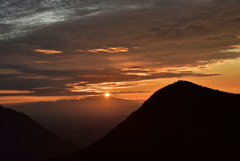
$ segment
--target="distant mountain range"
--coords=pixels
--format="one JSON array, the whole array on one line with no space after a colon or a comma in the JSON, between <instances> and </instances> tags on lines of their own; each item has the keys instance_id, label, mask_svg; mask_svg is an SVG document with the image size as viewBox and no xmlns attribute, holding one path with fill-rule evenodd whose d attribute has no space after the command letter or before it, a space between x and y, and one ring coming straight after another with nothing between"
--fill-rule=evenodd
<instances>
[{"instance_id":1,"label":"distant mountain range","mask_svg":"<svg viewBox=\"0 0 240 161\"><path fill-rule=\"evenodd\" d=\"M231 161L240 160L240 95L227 93L207 88L185 81L179 81L161 89L152 95L138 110L134 112L124 121L117 126L105 136L90 146L71 155L53 160L56 161L97 161L101 160L108 161L125 160L129 161L142 160L147 161L151 160L170 161Z\"/></svg>"},{"instance_id":2,"label":"distant mountain range","mask_svg":"<svg viewBox=\"0 0 240 161\"><path fill-rule=\"evenodd\" d=\"M104 136L118 124L125 120L131 113L139 108L141 104L133 101L122 99L111 96L107 98L103 96L97 96L93 97L88 97L84 99L78 100L61 100L53 102L40 102L20 104L5 105L10 108L28 115L29 116L44 127L65 139L66 139L82 147L86 147L90 145L97 140Z\"/></svg>"},{"instance_id":3,"label":"distant mountain range","mask_svg":"<svg viewBox=\"0 0 240 161\"><path fill-rule=\"evenodd\" d=\"M50 132L34 121L29 117L22 113L17 112L13 110L5 108L0 105L0 160L3 161L42 161L50 158L57 157L69 154L74 152L80 149L79 147L70 142L65 140Z\"/></svg>"},{"instance_id":4,"label":"distant mountain range","mask_svg":"<svg viewBox=\"0 0 240 161\"><path fill-rule=\"evenodd\" d=\"M86 97L85 99L77 100L60 100L53 102L41 102L27 103L19 104L5 105L8 107L17 111L22 112L29 116L44 115L60 115L64 116L69 115L80 115L105 116L110 117L118 115L129 115L134 111L138 109L141 104L128 100L118 98L111 96L107 98L103 96L94 96L92 97Z\"/></svg>"}]
</instances>

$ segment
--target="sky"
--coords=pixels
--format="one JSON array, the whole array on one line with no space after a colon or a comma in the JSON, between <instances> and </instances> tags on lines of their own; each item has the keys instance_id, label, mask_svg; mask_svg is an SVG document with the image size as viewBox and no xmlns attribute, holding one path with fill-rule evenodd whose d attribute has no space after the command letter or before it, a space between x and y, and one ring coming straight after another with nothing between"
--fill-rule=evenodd
<instances>
[{"instance_id":1,"label":"sky","mask_svg":"<svg viewBox=\"0 0 240 161\"><path fill-rule=\"evenodd\" d=\"M109 92L113 97L142 102L162 87L180 80L187 80L211 88L233 93L240 93L240 0L234 0L138 0L0 0L0 105L33 102L82 99L88 97L102 95Z\"/></svg>"}]
</instances>

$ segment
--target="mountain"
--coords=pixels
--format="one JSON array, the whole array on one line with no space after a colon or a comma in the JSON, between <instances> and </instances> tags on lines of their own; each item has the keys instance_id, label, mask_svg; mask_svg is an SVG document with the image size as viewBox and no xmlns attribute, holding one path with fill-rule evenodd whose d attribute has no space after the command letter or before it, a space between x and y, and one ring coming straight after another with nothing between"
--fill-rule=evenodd
<instances>
[{"instance_id":1,"label":"mountain","mask_svg":"<svg viewBox=\"0 0 240 161\"><path fill-rule=\"evenodd\" d=\"M22 112L30 116L33 120L37 122L50 131L53 132L61 137L74 143L82 147L86 147L90 145L105 135L118 124L125 120L131 113L139 108L140 103L135 102L128 100L121 99L111 96L107 98L103 96L96 96L94 97L88 97L84 99L78 100L60 100L53 102L40 102L20 104L5 105L8 107L17 111Z\"/></svg>"},{"instance_id":2,"label":"mountain","mask_svg":"<svg viewBox=\"0 0 240 161\"><path fill-rule=\"evenodd\" d=\"M67 116L59 115L38 115L36 116L31 116L32 119L39 123L44 127L50 131L56 134L65 139L70 141L75 144L83 148L84 148L90 145L105 135L110 131L117 125L126 119L127 116L123 115L109 117L105 116L85 115L65 115Z\"/></svg>"},{"instance_id":3,"label":"mountain","mask_svg":"<svg viewBox=\"0 0 240 161\"><path fill-rule=\"evenodd\" d=\"M118 98L111 96L107 98L103 96L94 96L92 97L86 97L85 99L75 100L60 100L53 102L36 102L32 103L16 104L12 104L6 105L7 107L15 110L21 112L23 112L29 116L38 115L64 115L62 116L71 115L94 115L105 116L109 117L119 115L129 115L134 111L140 106L140 104L132 101Z\"/></svg>"},{"instance_id":4,"label":"mountain","mask_svg":"<svg viewBox=\"0 0 240 161\"><path fill-rule=\"evenodd\" d=\"M69 154L79 150L79 147L65 140L50 132L34 121L29 117L22 113L17 112L13 110L5 108L0 105L0 160L3 161L42 161L50 158L57 157Z\"/></svg>"},{"instance_id":5,"label":"mountain","mask_svg":"<svg viewBox=\"0 0 240 161\"><path fill-rule=\"evenodd\" d=\"M227 93L207 88L185 81L179 81L161 89L152 95L138 110L134 112L124 121L117 126L110 132L102 138L87 148L65 157L56 159L53 161L75 161L80 160L89 161L106 160L104 161L117 160L147 160L176 161L182 160L193 161L230 161L240 160L240 109L239 105L240 101L240 95Z\"/></svg>"}]
</instances>

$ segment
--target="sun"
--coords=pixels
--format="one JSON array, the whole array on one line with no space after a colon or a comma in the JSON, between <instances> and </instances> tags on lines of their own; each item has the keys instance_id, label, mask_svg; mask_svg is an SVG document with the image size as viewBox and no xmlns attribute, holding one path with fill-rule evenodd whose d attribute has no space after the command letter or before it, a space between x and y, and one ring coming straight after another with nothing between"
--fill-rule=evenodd
<instances>
[{"instance_id":1,"label":"sun","mask_svg":"<svg viewBox=\"0 0 240 161\"><path fill-rule=\"evenodd\" d=\"M111 95L108 93L103 94L106 96L104 97L109 97Z\"/></svg>"}]
</instances>

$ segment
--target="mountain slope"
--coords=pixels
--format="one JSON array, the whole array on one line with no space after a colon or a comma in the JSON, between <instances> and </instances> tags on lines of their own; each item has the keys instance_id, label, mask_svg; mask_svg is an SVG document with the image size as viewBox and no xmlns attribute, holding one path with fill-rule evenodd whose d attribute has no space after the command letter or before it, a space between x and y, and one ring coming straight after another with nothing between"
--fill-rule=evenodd
<instances>
[{"instance_id":1,"label":"mountain slope","mask_svg":"<svg viewBox=\"0 0 240 161\"><path fill-rule=\"evenodd\" d=\"M226 93L199 86L190 82L182 81L178 82L163 88L151 96L138 110L134 112L125 120L104 137L89 147L74 154L60 159L56 159L57 161L94 160L160 160L164 161L169 160L195 160L204 161L209 160L213 161L218 160L240 160L240 109L239 105L240 99L240 95Z\"/></svg>"},{"instance_id":2,"label":"mountain slope","mask_svg":"<svg viewBox=\"0 0 240 161\"><path fill-rule=\"evenodd\" d=\"M77 151L79 148L75 145L65 140L50 132L31 119L31 118L22 113L17 112L13 110L4 108L0 104L0 161L39 161L47 159L54 157L66 155L73 152Z\"/></svg>"},{"instance_id":3,"label":"mountain slope","mask_svg":"<svg viewBox=\"0 0 240 161\"><path fill-rule=\"evenodd\" d=\"M6 106L19 112L23 112L29 116L34 120L50 131L51 131L63 138L72 142L82 147L86 147L90 145L97 140L105 135L118 124L124 120L134 111L139 108L140 104L132 101L121 99L111 96L107 98L103 96L97 96L93 97L86 97L85 99L77 100L60 100L53 102L38 102L32 103L18 104L6 105Z\"/></svg>"}]
</instances>

